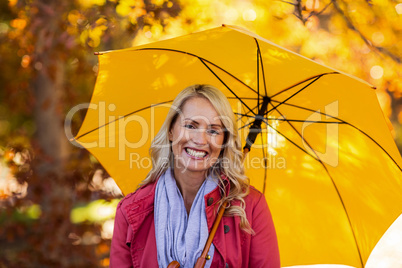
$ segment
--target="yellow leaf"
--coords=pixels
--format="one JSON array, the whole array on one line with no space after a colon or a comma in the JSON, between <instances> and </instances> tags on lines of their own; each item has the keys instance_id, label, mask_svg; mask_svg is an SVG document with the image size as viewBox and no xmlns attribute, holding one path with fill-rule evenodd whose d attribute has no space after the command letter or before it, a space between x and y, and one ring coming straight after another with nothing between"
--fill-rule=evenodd
<instances>
[{"instance_id":1,"label":"yellow leaf","mask_svg":"<svg viewBox=\"0 0 402 268\"><path fill-rule=\"evenodd\" d=\"M14 28L21 30L25 28L27 22L25 21L27 20L17 18L17 19L12 20L10 23L10 25Z\"/></svg>"}]
</instances>

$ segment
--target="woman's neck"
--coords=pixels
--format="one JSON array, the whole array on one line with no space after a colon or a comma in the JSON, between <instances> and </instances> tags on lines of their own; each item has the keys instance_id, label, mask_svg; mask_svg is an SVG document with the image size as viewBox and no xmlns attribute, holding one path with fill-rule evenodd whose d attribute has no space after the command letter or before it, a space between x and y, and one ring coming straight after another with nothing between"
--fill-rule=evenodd
<instances>
[{"instance_id":1,"label":"woman's neck","mask_svg":"<svg viewBox=\"0 0 402 268\"><path fill-rule=\"evenodd\" d=\"M187 213L189 215L191 208L193 202L197 194L199 189L205 180L206 176L206 173L198 173L200 172L195 173L187 171L182 173L179 169L174 169L173 174L174 172L174 177L177 185L182 195Z\"/></svg>"}]
</instances>

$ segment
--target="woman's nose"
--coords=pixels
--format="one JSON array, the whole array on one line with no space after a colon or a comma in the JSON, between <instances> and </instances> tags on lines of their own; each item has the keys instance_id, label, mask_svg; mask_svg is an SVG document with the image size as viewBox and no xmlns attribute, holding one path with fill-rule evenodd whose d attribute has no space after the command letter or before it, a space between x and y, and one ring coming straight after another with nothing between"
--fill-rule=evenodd
<instances>
[{"instance_id":1,"label":"woman's nose","mask_svg":"<svg viewBox=\"0 0 402 268\"><path fill-rule=\"evenodd\" d=\"M207 134L206 129L199 129L195 130L192 136L192 140L195 144L199 145L203 145L207 144Z\"/></svg>"}]
</instances>

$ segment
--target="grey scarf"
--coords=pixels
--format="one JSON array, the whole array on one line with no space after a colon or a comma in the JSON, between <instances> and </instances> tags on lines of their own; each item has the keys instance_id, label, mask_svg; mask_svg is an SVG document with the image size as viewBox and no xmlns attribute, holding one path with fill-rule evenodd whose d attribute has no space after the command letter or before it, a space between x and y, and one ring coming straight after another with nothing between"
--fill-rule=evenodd
<instances>
[{"instance_id":1,"label":"grey scarf","mask_svg":"<svg viewBox=\"0 0 402 268\"><path fill-rule=\"evenodd\" d=\"M204 196L213 190L217 187L217 181L208 176L200 188L193 202L190 212L188 217L184 204L183 198L177 186L170 167L159 179L157 183L154 203L155 205L154 212L157 255L159 267L166 268L171 261L175 260L180 263L180 267L189 268L194 266L204 247L209 234L205 210ZM214 245L212 244L208 253L211 258L206 263L205 267L209 268L213 259L214 249Z\"/></svg>"}]
</instances>

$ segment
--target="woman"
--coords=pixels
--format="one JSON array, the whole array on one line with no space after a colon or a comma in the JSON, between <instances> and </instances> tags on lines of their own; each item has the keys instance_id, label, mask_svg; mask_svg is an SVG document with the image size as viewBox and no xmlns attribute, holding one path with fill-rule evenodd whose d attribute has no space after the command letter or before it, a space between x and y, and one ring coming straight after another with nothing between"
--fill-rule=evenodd
<instances>
[{"instance_id":1,"label":"woman","mask_svg":"<svg viewBox=\"0 0 402 268\"><path fill-rule=\"evenodd\" d=\"M203 249L208 236L208 232L214 221L219 207L226 200L229 204L221 221L208 253L210 258L204 267L280 267L277 240L273 222L264 196L249 184L249 180L244 174L240 139L236 130L234 114L226 97L215 87L204 85L194 85L183 90L175 99L163 125L152 143L150 150L153 166L147 177L137 191L126 196L117 207L111 250L111 267L167 267L172 260L178 261L182 267L193 267Z\"/></svg>"}]
</instances>

